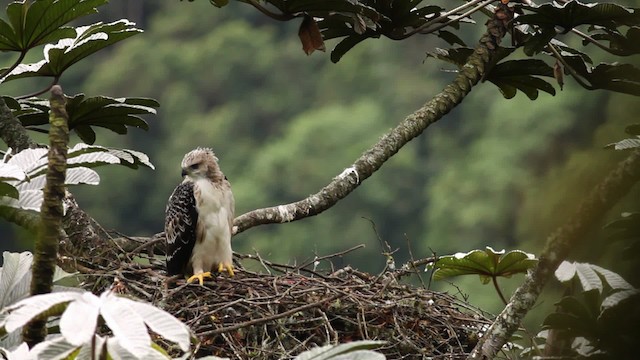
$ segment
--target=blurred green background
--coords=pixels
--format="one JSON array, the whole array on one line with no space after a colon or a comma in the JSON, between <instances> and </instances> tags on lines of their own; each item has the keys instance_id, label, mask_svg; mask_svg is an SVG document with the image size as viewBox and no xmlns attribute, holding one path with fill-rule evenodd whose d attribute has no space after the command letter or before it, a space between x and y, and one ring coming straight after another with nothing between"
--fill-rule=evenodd
<instances>
[{"instance_id":1,"label":"blurred green background","mask_svg":"<svg viewBox=\"0 0 640 360\"><path fill-rule=\"evenodd\" d=\"M162 230L165 202L180 179L180 163L183 154L197 146L213 147L234 189L238 215L257 208L296 201L318 191L398 122L440 91L453 76L449 65L424 57L427 51L448 45L434 37L416 37L398 43L387 39L365 41L347 54L338 64L331 64L327 53L304 54L297 36L297 23L276 23L248 6L234 2L220 10L206 2L112 0L93 20L109 22L125 17L138 23L146 32L76 65L60 81L67 94L152 97L162 103L157 116L149 119L151 131L132 130L124 137L101 132L96 143L146 152L157 169L100 168L101 186L76 188L75 193L81 206L105 227L132 236L149 236ZM537 253L552 230L565 221L585 193L625 155L602 147L624 137L624 126L637 121L640 102L632 96L586 91L568 79L564 90L554 97L542 93L536 102L521 94L506 101L491 83L480 83L458 108L411 142L345 200L318 216L293 223L252 228L233 239L235 252L256 253L273 262L296 264L362 244L367 247L332 260L336 267L348 265L370 272L380 272L386 264L379 238L391 245L398 267L410 259L409 247L415 258L469 251L476 248L517 249ZM630 262L616 260L626 244L602 242L601 224L594 224L592 237L573 253L573 259L595 262L621 274L638 287L638 274ZM471 302L491 312L500 311L501 305L491 286L480 286L477 278L453 279ZM1 249L30 249L33 237L10 224L0 223ZM604 222L615 218L623 211L638 211L640 190L637 186ZM32 82L16 81L1 85L2 94L15 95L29 93L37 88ZM460 35L473 46L483 26L465 26ZM508 291L516 287L522 276L501 282ZM440 282L432 287L457 292L456 288ZM555 300L542 298L542 304L548 308ZM11 60L8 54L0 54L3 64ZM613 61L599 52L602 61ZM33 62L41 54L31 54Z\"/></svg>"}]
</instances>

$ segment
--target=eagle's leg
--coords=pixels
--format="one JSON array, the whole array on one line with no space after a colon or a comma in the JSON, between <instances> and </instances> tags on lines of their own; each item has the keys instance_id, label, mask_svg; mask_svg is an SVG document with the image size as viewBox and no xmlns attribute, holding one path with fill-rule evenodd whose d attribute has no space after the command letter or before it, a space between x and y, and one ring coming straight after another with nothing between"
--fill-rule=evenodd
<instances>
[{"instance_id":1,"label":"eagle's leg","mask_svg":"<svg viewBox=\"0 0 640 360\"><path fill-rule=\"evenodd\" d=\"M225 272L225 271L229 273L229 275L233 277L234 276L233 265L234 264L228 263L220 263L218 268L218 272Z\"/></svg>"},{"instance_id":2,"label":"eagle's leg","mask_svg":"<svg viewBox=\"0 0 640 360\"><path fill-rule=\"evenodd\" d=\"M211 278L212 276L210 272L203 272L195 274L188 279L187 282L188 283L194 282L196 279L199 280L199 284L202 285L203 285L205 276L207 278Z\"/></svg>"}]
</instances>

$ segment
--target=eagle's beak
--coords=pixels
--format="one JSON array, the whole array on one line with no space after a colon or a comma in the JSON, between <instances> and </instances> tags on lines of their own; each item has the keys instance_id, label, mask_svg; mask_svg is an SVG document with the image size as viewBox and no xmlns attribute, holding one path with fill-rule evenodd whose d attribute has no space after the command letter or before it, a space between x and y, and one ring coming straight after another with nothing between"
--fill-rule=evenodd
<instances>
[{"instance_id":1,"label":"eagle's beak","mask_svg":"<svg viewBox=\"0 0 640 360\"><path fill-rule=\"evenodd\" d=\"M189 173L184 169L183 169L181 173L181 176L184 177Z\"/></svg>"}]
</instances>

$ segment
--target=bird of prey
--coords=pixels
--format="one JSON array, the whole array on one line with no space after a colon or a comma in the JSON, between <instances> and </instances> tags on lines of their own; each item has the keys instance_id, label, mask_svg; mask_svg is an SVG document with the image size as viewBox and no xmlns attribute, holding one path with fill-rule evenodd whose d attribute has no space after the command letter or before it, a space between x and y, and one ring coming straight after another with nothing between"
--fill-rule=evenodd
<instances>
[{"instance_id":1,"label":"bird of prey","mask_svg":"<svg viewBox=\"0 0 640 360\"><path fill-rule=\"evenodd\" d=\"M175 189L170 197L166 208L165 229L167 248L167 270L169 275L183 274L191 277L186 280L190 283L198 279L201 286L205 277L211 277L211 271L217 270L221 272L227 271L230 276L234 275L233 271L231 241L235 203L229 182L220 169L217 158L210 148L198 148L186 154L181 162L183 181Z\"/></svg>"}]
</instances>

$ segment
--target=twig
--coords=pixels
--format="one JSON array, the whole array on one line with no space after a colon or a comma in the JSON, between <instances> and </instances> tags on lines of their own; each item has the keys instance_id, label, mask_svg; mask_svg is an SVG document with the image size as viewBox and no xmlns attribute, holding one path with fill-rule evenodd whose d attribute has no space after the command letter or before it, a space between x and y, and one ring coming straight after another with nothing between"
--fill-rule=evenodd
<instances>
[{"instance_id":1,"label":"twig","mask_svg":"<svg viewBox=\"0 0 640 360\"><path fill-rule=\"evenodd\" d=\"M302 311L322 305L323 303L330 302L339 298L343 296L342 294L338 294L322 300L312 303L308 304L274 315L248 321L238 324L226 327L224 327L200 333L197 334L200 336L209 336L240 329L246 327L276 320Z\"/></svg>"}]
</instances>

